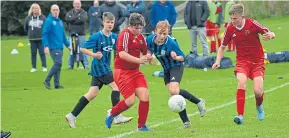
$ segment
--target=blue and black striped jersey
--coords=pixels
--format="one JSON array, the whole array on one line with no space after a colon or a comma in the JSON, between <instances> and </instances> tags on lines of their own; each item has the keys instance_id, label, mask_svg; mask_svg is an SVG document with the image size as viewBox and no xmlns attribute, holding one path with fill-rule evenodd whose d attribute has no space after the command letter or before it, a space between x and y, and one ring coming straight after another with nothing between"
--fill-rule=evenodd
<instances>
[{"instance_id":1,"label":"blue and black striped jersey","mask_svg":"<svg viewBox=\"0 0 289 138\"><path fill-rule=\"evenodd\" d=\"M181 51L175 38L168 36L167 37L165 41L162 45L159 45L155 44L154 39L155 41L156 35L154 34L150 34L146 39L149 51L156 56L156 57L160 62L164 69L165 70L169 70L174 67L176 66L180 66L184 63L183 62L177 61L172 58L170 54L171 54L172 51L176 52L177 56L180 56L185 57L183 52Z\"/></svg>"},{"instance_id":2,"label":"blue and black striped jersey","mask_svg":"<svg viewBox=\"0 0 289 138\"><path fill-rule=\"evenodd\" d=\"M90 36L90 38L84 44L83 48L92 49L94 53L99 52L100 52L104 55L103 56L101 59L93 58L91 66L91 70L89 73L89 75L98 77L101 76L108 74L110 72L111 72L110 64L111 60L111 54L113 49L115 51L117 36L116 34L112 33L111 32L109 36L104 35L102 31L100 31Z\"/></svg>"}]
</instances>

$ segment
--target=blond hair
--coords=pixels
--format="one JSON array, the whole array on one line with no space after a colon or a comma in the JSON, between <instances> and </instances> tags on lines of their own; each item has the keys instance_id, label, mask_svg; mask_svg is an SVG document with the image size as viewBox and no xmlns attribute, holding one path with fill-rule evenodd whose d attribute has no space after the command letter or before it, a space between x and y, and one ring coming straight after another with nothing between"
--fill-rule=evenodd
<instances>
[{"instance_id":1,"label":"blond hair","mask_svg":"<svg viewBox=\"0 0 289 138\"><path fill-rule=\"evenodd\" d=\"M40 4L34 3L30 6L30 8L28 12L28 16L33 15L33 10L32 9L36 7L39 9L39 16L42 15L41 9L39 5Z\"/></svg>"},{"instance_id":2,"label":"blond hair","mask_svg":"<svg viewBox=\"0 0 289 138\"><path fill-rule=\"evenodd\" d=\"M170 30L170 26L171 26L167 20L163 21L160 21L157 23L155 31L157 31L159 28L161 32L165 31L167 28L169 32Z\"/></svg>"},{"instance_id":3,"label":"blond hair","mask_svg":"<svg viewBox=\"0 0 289 138\"><path fill-rule=\"evenodd\" d=\"M236 4L232 5L232 6L229 12L229 15L238 14L242 15L243 17L244 15L244 8L243 4Z\"/></svg>"}]
</instances>

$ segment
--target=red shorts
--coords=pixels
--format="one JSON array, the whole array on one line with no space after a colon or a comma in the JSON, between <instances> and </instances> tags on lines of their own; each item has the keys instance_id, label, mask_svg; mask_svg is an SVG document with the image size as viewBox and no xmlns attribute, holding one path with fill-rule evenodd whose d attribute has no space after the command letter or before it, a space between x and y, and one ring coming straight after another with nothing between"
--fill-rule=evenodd
<instances>
[{"instance_id":1,"label":"red shorts","mask_svg":"<svg viewBox=\"0 0 289 138\"><path fill-rule=\"evenodd\" d=\"M208 20L206 22L206 32L207 36L215 36L216 34L216 27L215 23L213 23Z\"/></svg>"},{"instance_id":2,"label":"red shorts","mask_svg":"<svg viewBox=\"0 0 289 138\"><path fill-rule=\"evenodd\" d=\"M264 78L264 74L265 70L264 62L252 63L254 62L246 61L240 61L242 62L237 62L236 67L234 71L235 75L238 73L243 73L252 80L256 77L261 76Z\"/></svg>"},{"instance_id":3,"label":"red shorts","mask_svg":"<svg viewBox=\"0 0 289 138\"><path fill-rule=\"evenodd\" d=\"M136 88L141 87L147 88L147 82L144 75L143 74L139 69L135 70L131 70L115 69L114 72L114 80L120 91L120 92L125 99L129 97L133 94L134 94Z\"/></svg>"}]
</instances>

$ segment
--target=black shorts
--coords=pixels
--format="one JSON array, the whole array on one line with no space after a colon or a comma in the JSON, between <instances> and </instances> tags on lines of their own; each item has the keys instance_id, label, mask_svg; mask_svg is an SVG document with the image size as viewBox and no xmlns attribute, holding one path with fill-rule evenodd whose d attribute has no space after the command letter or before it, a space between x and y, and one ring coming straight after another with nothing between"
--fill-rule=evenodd
<instances>
[{"instance_id":1,"label":"black shorts","mask_svg":"<svg viewBox=\"0 0 289 138\"><path fill-rule=\"evenodd\" d=\"M164 72L164 79L165 85L166 85L171 82L176 82L180 83L182 78L183 74L184 67L182 66L176 66L172 68L171 69Z\"/></svg>"},{"instance_id":2,"label":"black shorts","mask_svg":"<svg viewBox=\"0 0 289 138\"><path fill-rule=\"evenodd\" d=\"M92 75L91 86L98 86L99 90L102 88L103 84L106 85L107 85L113 82L114 81L113 78L112 72L110 72L107 74L99 77L93 76Z\"/></svg>"}]
</instances>

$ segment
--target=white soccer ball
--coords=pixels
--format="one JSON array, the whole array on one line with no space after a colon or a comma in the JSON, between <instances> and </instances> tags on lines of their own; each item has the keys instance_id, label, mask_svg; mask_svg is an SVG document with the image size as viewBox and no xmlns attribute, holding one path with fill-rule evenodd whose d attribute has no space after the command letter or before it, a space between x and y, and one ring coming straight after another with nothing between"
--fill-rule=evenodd
<instances>
[{"instance_id":1,"label":"white soccer ball","mask_svg":"<svg viewBox=\"0 0 289 138\"><path fill-rule=\"evenodd\" d=\"M186 102L183 96L179 95L175 95L171 96L168 102L168 105L171 111L179 113L179 112L183 111L186 107Z\"/></svg>"}]
</instances>

